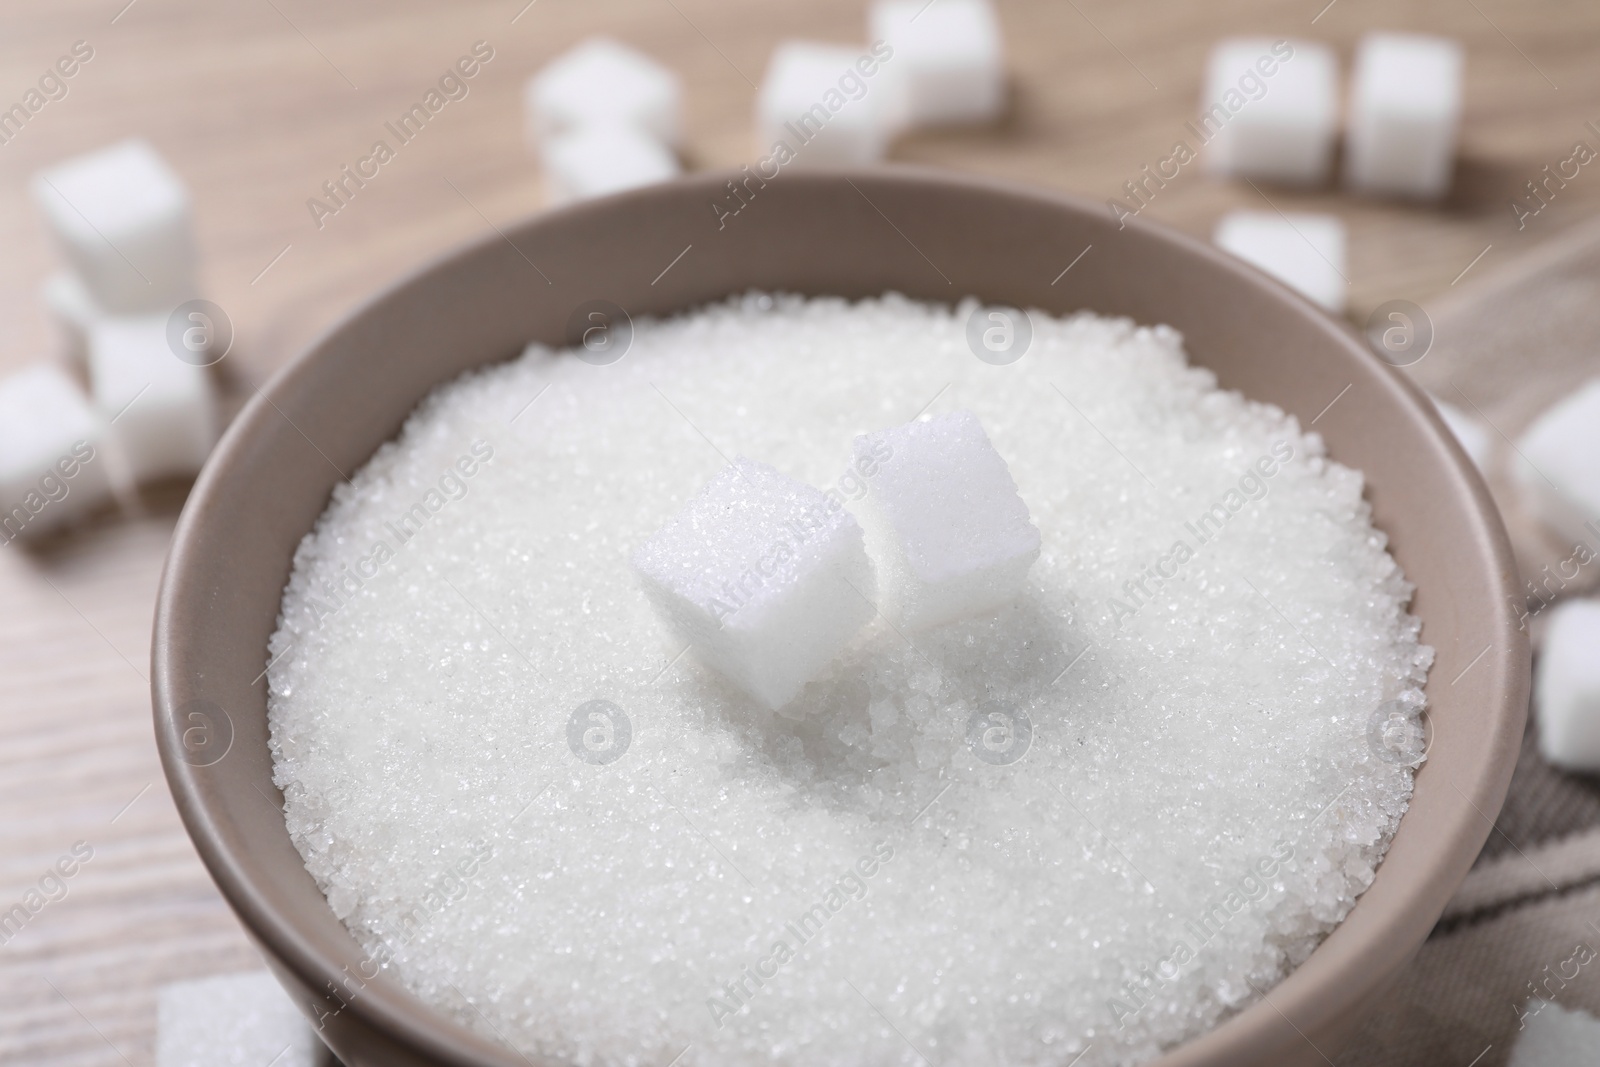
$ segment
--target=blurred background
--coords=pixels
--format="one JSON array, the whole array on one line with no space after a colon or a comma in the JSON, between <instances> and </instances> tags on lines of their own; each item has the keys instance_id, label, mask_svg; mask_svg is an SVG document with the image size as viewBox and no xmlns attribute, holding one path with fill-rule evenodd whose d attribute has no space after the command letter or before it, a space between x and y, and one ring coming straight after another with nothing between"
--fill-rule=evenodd
<instances>
[{"instance_id":1,"label":"blurred background","mask_svg":"<svg viewBox=\"0 0 1600 1067\"><path fill-rule=\"evenodd\" d=\"M548 63L592 35L607 34L647 54L682 79L684 171L737 166L757 160L755 101L776 45L794 37L857 46L868 37L863 0L586 0L348 0L336 5L299 0L9 0L0 11L0 108L20 102L63 57L92 50L58 94L7 130L0 163L0 374L56 357L64 345L40 292L64 261L29 185L36 172L135 135L150 142L191 195L200 293L225 313L234 341L215 373L223 417L356 302L440 253L545 208L552 190L525 132L523 85ZM1482 317L1475 350L1437 351L1406 369L1437 395L1480 416L1500 452L1542 408L1600 370L1590 318L1600 300L1600 235L1585 225L1600 211L1600 166L1580 165L1535 201L1529 187L1585 144L1600 149L1600 4L1551 0L1143 0L997 0L1008 89L998 121L895 138L887 159L1013 180L1102 201L1128 198L1124 183L1169 154L1200 110L1208 54L1233 35L1323 42L1339 59L1342 93L1359 39L1373 30L1425 32L1459 41L1465 57L1459 140L1447 193L1427 203L1354 195L1336 180L1308 188L1218 178L1187 165L1139 213L1209 241L1221 218L1235 210L1323 213L1345 225L1346 318L1358 329L1381 304L1406 300L1439 325ZM13 905L80 841L93 850L64 893L0 943L0 1063L54 1066L155 1063L155 995L163 982L260 966L195 856L167 792L152 743L147 679L151 614L163 556L188 483L167 477L123 493L118 503L51 537L0 549L0 910ZM1540 955L1512 965L1454 937L1465 911L1435 933L1410 994L1339 1062L1466 1062L1484 1043L1477 1034L1416 1036L1443 975L1518 992L1581 933L1531 925ZM1531 750L1483 862L1521 863L1536 848L1600 826L1600 795L1591 776L1552 773ZM479 41L493 50L467 87L333 216L307 206ZM1527 576L1570 556L1572 547L1531 521L1508 513ZM1600 918L1600 844L1557 888ZM1586 972L1560 1000L1600 1010L1600 979ZM1481 1008L1515 1029L1510 994L1494 994ZM1497 1036L1481 1063L1506 1063L1507 1047ZM1487 910L1510 908L1533 891L1493 898Z\"/></svg>"}]
</instances>

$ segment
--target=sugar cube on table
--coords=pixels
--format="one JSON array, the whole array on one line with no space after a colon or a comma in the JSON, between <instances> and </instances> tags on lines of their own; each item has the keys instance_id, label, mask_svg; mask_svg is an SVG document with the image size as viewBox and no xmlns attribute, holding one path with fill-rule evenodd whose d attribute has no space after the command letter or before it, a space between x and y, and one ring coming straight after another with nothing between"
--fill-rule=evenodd
<instances>
[{"instance_id":1,"label":"sugar cube on table","mask_svg":"<svg viewBox=\"0 0 1600 1067\"><path fill-rule=\"evenodd\" d=\"M1338 122L1338 77L1335 56L1329 47L1305 41L1275 41L1265 38L1236 38L1220 41L1211 51L1196 129L1206 144L1205 165L1211 174L1304 185L1325 181L1332 157Z\"/></svg>"},{"instance_id":2,"label":"sugar cube on table","mask_svg":"<svg viewBox=\"0 0 1600 1067\"><path fill-rule=\"evenodd\" d=\"M780 165L791 161L800 165L862 165L883 159L890 141L906 123L906 85L883 46L850 47L803 41L785 41L776 48L768 65L756 104L757 149L764 155L775 155Z\"/></svg>"},{"instance_id":3,"label":"sugar cube on table","mask_svg":"<svg viewBox=\"0 0 1600 1067\"><path fill-rule=\"evenodd\" d=\"M92 396L104 417L110 421L111 436L130 477L140 482L198 472L216 439L218 430L212 383L205 368L178 357L169 345L167 315L104 318L91 328L89 361Z\"/></svg>"},{"instance_id":4,"label":"sugar cube on table","mask_svg":"<svg viewBox=\"0 0 1600 1067\"><path fill-rule=\"evenodd\" d=\"M1569 1009L1553 1002L1534 999L1521 1010L1523 1022L1506 1067L1591 1067L1600 1062L1600 1018L1580 1009Z\"/></svg>"},{"instance_id":5,"label":"sugar cube on table","mask_svg":"<svg viewBox=\"0 0 1600 1067\"><path fill-rule=\"evenodd\" d=\"M865 530L868 552L877 566L884 614L901 627L917 630L996 609L1015 598L1040 551L1041 539L1003 458L994 448L976 416L963 410L854 438L852 467L866 487L865 493L848 505Z\"/></svg>"},{"instance_id":6,"label":"sugar cube on table","mask_svg":"<svg viewBox=\"0 0 1600 1067\"><path fill-rule=\"evenodd\" d=\"M1487 470L1487 465L1492 455L1493 431L1478 417L1442 400L1434 398L1434 403L1442 418L1464 450L1480 470Z\"/></svg>"},{"instance_id":7,"label":"sugar cube on table","mask_svg":"<svg viewBox=\"0 0 1600 1067\"><path fill-rule=\"evenodd\" d=\"M1560 602L1550 614L1536 669L1535 703L1541 753L1548 762L1567 769L1593 772L1600 771L1600 600L1582 599Z\"/></svg>"},{"instance_id":8,"label":"sugar cube on table","mask_svg":"<svg viewBox=\"0 0 1600 1067\"><path fill-rule=\"evenodd\" d=\"M181 180L146 141L132 139L62 163L34 175L32 191L64 255L98 305L109 313L166 312L194 296L195 253L189 194Z\"/></svg>"},{"instance_id":9,"label":"sugar cube on table","mask_svg":"<svg viewBox=\"0 0 1600 1067\"><path fill-rule=\"evenodd\" d=\"M1002 37L998 19L989 0L939 0L931 5L925 0L880 0L869 9L869 38L889 43L894 55L883 66L901 79L906 97L906 118L911 126L926 126L990 122L998 118L1004 107L1005 77Z\"/></svg>"},{"instance_id":10,"label":"sugar cube on table","mask_svg":"<svg viewBox=\"0 0 1600 1067\"><path fill-rule=\"evenodd\" d=\"M104 314L95 302L83 283L73 271L65 270L51 275L44 283L41 292L44 305L55 323L60 337L61 353L68 365L76 369L86 370L89 329Z\"/></svg>"},{"instance_id":11,"label":"sugar cube on table","mask_svg":"<svg viewBox=\"0 0 1600 1067\"><path fill-rule=\"evenodd\" d=\"M761 463L740 457L714 477L633 555L633 564L647 594L678 641L692 645L700 658L770 709L783 706L828 666L873 615L874 575L857 522L834 499Z\"/></svg>"},{"instance_id":12,"label":"sugar cube on table","mask_svg":"<svg viewBox=\"0 0 1600 1067\"><path fill-rule=\"evenodd\" d=\"M1450 184L1462 104L1462 46L1450 39L1414 34L1376 33L1365 35L1357 49L1350 97L1344 158L1345 184L1359 191L1424 198L1443 196Z\"/></svg>"},{"instance_id":13,"label":"sugar cube on table","mask_svg":"<svg viewBox=\"0 0 1600 1067\"><path fill-rule=\"evenodd\" d=\"M598 126L579 128L554 136L546 144L542 157L551 205L614 193L670 179L679 173L678 159L659 142L633 129L620 126Z\"/></svg>"},{"instance_id":14,"label":"sugar cube on table","mask_svg":"<svg viewBox=\"0 0 1600 1067\"><path fill-rule=\"evenodd\" d=\"M157 993L156 1067L333 1067L334 1059L317 1038L311 1024L268 971L258 971L187 980L162 986Z\"/></svg>"},{"instance_id":15,"label":"sugar cube on table","mask_svg":"<svg viewBox=\"0 0 1600 1067\"><path fill-rule=\"evenodd\" d=\"M79 386L56 365L38 364L0 379L0 540L31 539L103 504L111 496L111 481L106 468L106 428Z\"/></svg>"},{"instance_id":16,"label":"sugar cube on table","mask_svg":"<svg viewBox=\"0 0 1600 1067\"><path fill-rule=\"evenodd\" d=\"M681 137L682 90L678 76L647 55L607 37L592 37L554 60L527 83L524 96L528 136L533 147L540 148L556 134L594 126L622 126L634 129L670 148L678 145Z\"/></svg>"},{"instance_id":17,"label":"sugar cube on table","mask_svg":"<svg viewBox=\"0 0 1600 1067\"><path fill-rule=\"evenodd\" d=\"M1600 535L1600 509L1600 376L1591 380L1538 417L1518 440L1511 471L1529 512L1565 539L1594 542Z\"/></svg>"},{"instance_id":18,"label":"sugar cube on table","mask_svg":"<svg viewBox=\"0 0 1600 1067\"><path fill-rule=\"evenodd\" d=\"M1346 237L1343 223L1334 216L1245 211L1229 213L1219 222L1213 240L1220 247L1259 268L1335 314L1344 311L1348 288L1346 273Z\"/></svg>"}]
</instances>

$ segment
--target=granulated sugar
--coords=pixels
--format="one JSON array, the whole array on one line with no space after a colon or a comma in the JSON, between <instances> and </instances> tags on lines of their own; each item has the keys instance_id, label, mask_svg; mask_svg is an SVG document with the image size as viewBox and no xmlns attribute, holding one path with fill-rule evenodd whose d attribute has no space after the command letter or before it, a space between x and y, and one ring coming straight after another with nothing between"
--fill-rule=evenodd
<instances>
[{"instance_id":1,"label":"granulated sugar","mask_svg":"<svg viewBox=\"0 0 1600 1067\"><path fill-rule=\"evenodd\" d=\"M466 1025L534 1056L582 1064L1052 1064L1138 1063L1215 1025L1299 964L1368 884L1410 796L1423 679L1432 657L1406 607L1411 590L1368 518L1360 474L1325 459L1321 440L1276 409L1218 390L1209 371L1188 367L1177 333L1084 314L1059 320L1035 313L1028 354L1006 367L977 360L964 340L970 306L748 295L669 321L638 320L626 358L605 367L541 348L441 387L335 498L298 553L270 654L272 744L291 834L333 909L385 973ZM1020 598L1000 611L905 636L875 616L832 668L777 713L765 711L666 637L629 564L630 554L737 454L844 498L863 491L850 452L854 436L960 408L974 412L1008 466L1043 541Z\"/></svg>"}]
</instances>

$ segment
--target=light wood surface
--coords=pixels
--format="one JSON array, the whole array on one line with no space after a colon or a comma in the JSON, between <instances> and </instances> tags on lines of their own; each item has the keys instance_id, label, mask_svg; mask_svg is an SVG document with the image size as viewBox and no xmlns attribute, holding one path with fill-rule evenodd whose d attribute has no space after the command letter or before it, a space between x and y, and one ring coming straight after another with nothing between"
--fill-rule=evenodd
<instances>
[{"instance_id":1,"label":"light wood surface","mask_svg":"<svg viewBox=\"0 0 1600 1067\"><path fill-rule=\"evenodd\" d=\"M193 187L207 294L227 309L239 337L225 365L236 386L260 382L354 301L439 251L540 208L541 181L521 137L520 85L532 70L585 35L603 30L643 47L681 72L687 87L689 165L732 165L752 159L750 111L770 48L785 36L855 41L865 35L861 1L694 0L388 0L133 0L10 0L0 12L0 107L9 106L79 39L96 50L62 99L48 103L0 153L0 371L49 355L54 341L37 290L58 261L26 191L36 168L133 133L149 138ZM897 146L893 157L1011 178L1103 199L1168 152L1195 108L1205 50L1220 35L1307 36L1334 44L1346 62L1360 33L1377 28L1435 31L1462 39L1469 53L1464 138L1454 193L1444 205L1426 208L1208 181L1192 166L1156 196L1146 215L1205 236L1226 209L1332 210L1349 224L1352 317L1397 296L1429 306L1465 271L1481 276L1600 209L1600 167L1587 168L1520 232L1507 202L1520 185L1598 135L1583 124L1600 116L1600 8L1590 2L1335 0L1000 1L1014 86L1011 116L997 129L918 136ZM256 965L251 950L196 859L168 797L152 744L146 678L153 593L182 492L170 486L39 549L0 548L0 912L17 902L77 840L95 850L67 892L0 949L0 1063L55 1067L153 1063L155 989L165 981ZM479 39L496 50L466 99L454 102L320 230L305 204Z\"/></svg>"}]
</instances>

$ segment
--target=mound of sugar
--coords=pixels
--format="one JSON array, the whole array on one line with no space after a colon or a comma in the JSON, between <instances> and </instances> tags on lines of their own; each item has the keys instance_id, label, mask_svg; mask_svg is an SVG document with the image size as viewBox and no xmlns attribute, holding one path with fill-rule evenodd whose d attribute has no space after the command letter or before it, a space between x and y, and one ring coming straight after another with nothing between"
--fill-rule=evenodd
<instances>
[{"instance_id":1,"label":"mound of sugar","mask_svg":"<svg viewBox=\"0 0 1600 1067\"><path fill-rule=\"evenodd\" d=\"M1405 606L1412 591L1371 524L1361 481L1282 411L1218 389L1211 372L1188 366L1176 332L1087 315L1034 315L1029 352L1005 367L975 360L964 336L975 303L936 307L893 296L859 302L752 294L665 321L638 318L627 356L603 368L543 347L440 387L334 498L298 551L270 651L270 735L290 833L332 908L387 979L535 1061L754 1064L1123 1064L1142 1061L1219 1023L1301 962L1369 883L1408 800L1420 747L1411 735L1370 743L1374 718L1417 705L1430 657ZM682 651L662 629L627 560L737 454L852 503L864 475L840 476L841 443L924 412L973 411L1009 467L1042 541L1022 595L994 613L904 635L875 618L825 676L775 714ZM606 762L572 741L593 734Z\"/></svg>"},{"instance_id":2,"label":"mound of sugar","mask_svg":"<svg viewBox=\"0 0 1600 1067\"><path fill-rule=\"evenodd\" d=\"M806 683L822 672L873 614L874 575L857 522L821 492L767 466L740 457L716 476L633 556L645 590L679 640L771 709L788 703Z\"/></svg>"},{"instance_id":3,"label":"mound of sugar","mask_svg":"<svg viewBox=\"0 0 1600 1067\"><path fill-rule=\"evenodd\" d=\"M864 527L871 557L881 567L882 611L906 629L922 629L995 609L1015 598L1040 551L1040 538L1005 463L971 411L958 411L855 438L853 469L864 473L867 491L852 508Z\"/></svg>"}]
</instances>

